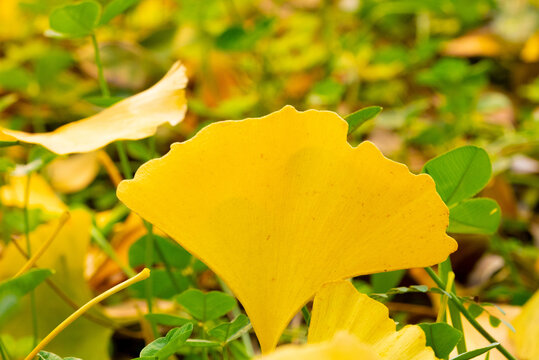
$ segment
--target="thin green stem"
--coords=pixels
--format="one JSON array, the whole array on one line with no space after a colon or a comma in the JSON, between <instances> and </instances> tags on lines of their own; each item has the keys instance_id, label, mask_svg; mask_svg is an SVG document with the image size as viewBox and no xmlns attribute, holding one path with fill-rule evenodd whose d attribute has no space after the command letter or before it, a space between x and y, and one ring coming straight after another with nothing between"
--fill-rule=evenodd
<instances>
[{"instance_id":1,"label":"thin green stem","mask_svg":"<svg viewBox=\"0 0 539 360\"><path fill-rule=\"evenodd\" d=\"M149 268L153 265L154 251L154 245L153 228L150 223L144 222L147 230L147 235L145 239L145 266ZM152 314L153 310L153 280L150 276L145 282L145 297L148 308L148 313ZM158 337L159 334L155 322L150 322L152 330L154 337Z\"/></svg>"},{"instance_id":2,"label":"thin green stem","mask_svg":"<svg viewBox=\"0 0 539 360\"><path fill-rule=\"evenodd\" d=\"M306 322L307 328L310 325L311 315L306 305L302 307L301 311L304 318L305 324Z\"/></svg>"},{"instance_id":3,"label":"thin green stem","mask_svg":"<svg viewBox=\"0 0 539 360\"><path fill-rule=\"evenodd\" d=\"M32 253L31 250L30 232L29 215L29 203L30 191L31 177L32 173L30 172L27 176L26 180L24 198L24 227L26 241L27 253L31 258ZM33 290L29 293L30 299L30 304L32 317L33 337L33 346L37 345L38 341L39 332L38 331L38 323L36 302L35 295L35 291Z\"/></svg>"},{"instance_id":4,"label":"thin green stem","mask_svg":"<svg viewBox=\"0 0 539 360\"><path fill-rule=\"evenodd\" d=\"M97 68L98 75L98 79L101 90L103 97L107 98L110 97L110 91L108 85L104 76L103 66L101 60L100 52L98 43L96 37L94 33L92 33L91 38L94 49L95 61Z\"/></svg>"},{"instance_id":5,"label":"thin green stem","mask_svg":"<svg viewBox=\"0 0 539 360\"><path fill-rule=\"evenodd\" d=\"M477 331L486 339L491 343L500 343L481 326L471 314L456 294L452 291L448 292L449 296L449 300L455 305L462 314ZM440 289L445 289L446 286L442 280L438 276L432 268L426 267L425 269L427 273L437 285ZM503 345L499 344L495 347L509 360L517 360Z\"/></svg>"},{"instance_id":6,"label":"thin green stem","mask_svg":"<svg viewBox=\"0 0 539 360\"><path fill-rule=\"evenodd\" d=\"M181 289L172 271L172 268L168 261L165 257L165 255L158 242L154 240L154 244L155 250L158 256L162 259L165 269L166 272L169 277L172 284L176 292L178 293L182 290ZM147 228L148 229L152 228L151 224L145 221L144 221Z\"/></svg>"},{"instance_id":7,"label":"thin green stem","mask_svg":"<svg viewBox=\"0 0 539 360\"><path fill-rule=\"evenodd\" d=\"M248 332L246 332L242 334L241 338L247 353L249 357L253 357L254 355L254 350L252 342ZM217 279L223 291L231 296L235 296L234 295L228 286L218 277L217 278ZM236 317L241 314L241 310L237 304L232 310L233 315Z\"/></svg>"},{"instance_id":8,"label":"thin green stem","mask_svg":"<svg viewBox=\"0 0 539 360\"><path fill-rule=\"evenodd\" d=\"M116 253L110 244L107 240L95 225L91 229L91 236L94 241L107 256L117 264L128 277L133 277L137 273L127 264L122 263L118 257Z\"/></svg>"},{"instance_id":9,"label":"thin green stem","mask_svg":"<svg viewBox=\"0 0 539 360\"><path fill-rule=\"evenodd\" d=\"M448 302L449 313L453 327L460 331L464 334L464 331L460 312L454 303ZM439 272L441 276L442 281L447 284L449 279L449 274L453 273L452 264L449 256L446 260L439 265ZM466 340L464 335L457 344L457 352L460 354L467 352ZM450 291L456 294L456 287L454 281L451 286Z\"/></svg>"},{"instance_id":10,"label":"thin green stem","mask_svg":"<svg viewBox=\"0 0 539 360\"><path fill-rule=\"evenodd\" d=\"M10 360L10 357L6 347L1 337L0 338L0 355L2 356L2 360Z\"/></svg>"},{"instance_id":11,"label":"thin green stem","mask_svg":"<svg viewBox=\"0 0 539 360\"><path fill-rule=\"evenodd\" d=\"M132 177L132 172L128 157L125 149L124 144L122 141L116 141L116 145L118 154L120 161L122 172L125 179L131 179Z\"/></svg>"}]
</instances>

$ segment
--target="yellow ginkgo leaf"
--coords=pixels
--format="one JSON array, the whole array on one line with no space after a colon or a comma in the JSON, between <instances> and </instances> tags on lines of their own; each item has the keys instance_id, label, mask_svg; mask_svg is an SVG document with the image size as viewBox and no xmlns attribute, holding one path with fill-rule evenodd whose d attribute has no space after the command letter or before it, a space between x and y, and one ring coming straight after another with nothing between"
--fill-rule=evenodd
<instances>
[{"instance_id":1,"label":"yellow ginkgo leaf","mask_svg":"<svg viewBox=\"0 0 539 360\"><path fill-rule=\"evenodd\" d=\"M28 200L28 208L38 208L48 213L55 214L60 214L67 210L67 206L63 203L43 177L36 173L31 173ZM11 175L8 179L8 183L0 188L0 197L4 205L23 208L25 203L25 197L28 179L26 175L18 176Z\"/></svg>"},{"instance_id":2,"label":"yellow ginkgo leaf","mask_svg":"<svg viewBox=\"0 0 539 360\"><path fill-rule=\"evenodd\" d=\"M353 334L362 342L373 344L395 332L396 328L395 322L389 318L389 311L386 306L357 291L351 283L346 281L326 283L317 293L314 299L312 315L308 335L308 342L315 343L330 340L338 331L345 330Z\"/></svg>"},{"instance_id":3,"label":"yellow ginkgo leaf","mask_svg":"<svg viewBox=\"0 0 539 360\"><path fill-rule=\"evenodd\" d=\"M457 248L456 242L444 233L448 223L448 209L436 192L433 180L427 175L412 175L406 167L385 158L372 143L366 142L353 149L347 142L347 123L335 113L315 110L300 112L289 106L263 118L219 122L205 128L189 141L174 144L170 152L160 159L152 160L141 167L133 180L121 182L117 192L119 198L130 208L168 234L205 263L228 284L246 309L264 352L273 350L283 330L294 315L324 283L358 275L405 268L428 266L442 261Z\"/></svg>"},{"instance_id":4,"label":"yellow ginkgo leaf","mask_svg":"<svg viewBox=\"0 0 539 360\"><path fill-rule=\"evenodd\" d=\"M37 267L52 269L55 273L49 278L59 288L75 303L81 306L94 296L84 279L83 274L86 253L90 242L91 215L83 210L73 210L70 217L45 252L37 261ZM63 355L67 355L89 360L109 360L109 341L112 331L85 318L80 318L57 337L47 346L46 350ZM35 289L36 307L38 318L38 329L39 337L43 338L75 310L67 304L46 284L42 284ZM3 331L18 339L33 335L31 304L29 297L25 297L19 304L20 308L2 328ZM11 242L3 251L0 258L0 280L11 278L27 261ZM58 219L37 227L30 235L31 247L35 251L48 240L58 227ZM25 248L23 240L18 243Z\"/></svg>"},{"instance_id":5,"label":"yellow ginkgo leaf","mask_svg":"<svg viewBox=\"0 0 539 360\"><path fill-rule=\"evenodd\" d=\"M426 337L422 329L415 325L409 325L396 332L396 323L389 318L389 312L386 306L357 291L349 281L339 281L325 284L315 296L313 304L312 316L308 334L308 343L317 343L331 340L339 331L347 331L356 337L361 343L370 345L374 352L384 360L432 360L437 359L432 349L426 346Z\"/></svg>"},{"instance_id":6,"label":"yellow ginkgo leaf","mask_svg":"<svg viewBox=\"0 0 539 360\"><path fill-rule=\"evenodd\" d=\"M187 108L185 97L185 88L187 84L187 78L185 74L185 69L178 61L160 81L150 88L138 94L121 101L93 116L64 125L49 133L29 133L4 129L5 133L23 142L41 145L58 154L82 153L94 151L112 142L119 140L132 140L144 138L153 135L156 131L157 127L167 122L174 126L183 119Z\"/></svg>"},{"instance_id":7,"label":"yellow ginkgo leaf","mask_svg":"<svg viewBox=\"0 0 539 360\"><path fill-rule=\"evenodd\" d=\"M525 43L520 55L521 59L526 62L529 63L535 62L539 60L539 31L531 36Z\"/></svg>"},{"instance_id":8,"label":"yellow ginkgo leaf","mask_svg":"<svg viewBox=\"0 0 539 360\"><path fill-rule=\"evenodd\" d=\"M363 344L354 336L345 332L338 332L331 341L323 342L318 344L300 345L288 345L280 347L274 353L256 358L258 360L359 360L382 360L368 345Z\"/></svg>"},{"instance_id":9,"label":"yellow ginkgo leaf","mask_svg":"<svg viewBox=\"0 0 539 360\"><path fill-rule=\"evenodd\" d=\"M96 151L90 153L73 155L66 158L55 158L46 168L46 172L53 188L59 192L64 193L72 193L80 191L86 188L95 178L99 171L99 163Z\"/></svg>"},{"instance_id":10,"label":"yellow ginkgo leaf","mask_svg":"<svg viewBox=\"0 0 539 360\"><path fill-rule=\"evenodd\" d=\"M519 359L526 360L539 360L539 292L538 290L527 303L523 306L522 311L515 319L513 323L516 332L511 334Z\"/></svg>"}]
</instances>

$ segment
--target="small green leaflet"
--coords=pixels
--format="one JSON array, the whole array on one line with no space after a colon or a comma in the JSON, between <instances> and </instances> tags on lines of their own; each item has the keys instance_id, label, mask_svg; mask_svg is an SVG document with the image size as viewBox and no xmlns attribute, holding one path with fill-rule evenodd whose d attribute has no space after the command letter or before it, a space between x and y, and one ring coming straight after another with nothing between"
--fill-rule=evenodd
<instances>
[{"instance_id":1,"label":"small green leaflet","mask_svg":"<svg viewBox=\"0 0 539 360\"><path fill-rule=\"evenodd\" d=\"M222 342L223 343L227 343L236 339L240 337L244 333L251 329L251 325L249 320L246 315L240 314L231 322L223 323L219 325L208 331L208 335Z\"/></svg>"},{"instance_id":2,"label":"small green leaflet","mask_svg":"<svg viewBox=\"0 0 539 360\"><path fill-rule=\"evenodd\" d=\"M472 359L487 352L492 349L498 346L500 344L498 343L492 343L485 347L469 351L465 353L463 353L455 357L451 358L451 360L467 360Z\"/></svg>"},{"instance_id":3,"label":"small green leaflet","mask_svg":"<svg viewBox=\"0 0 539 360\"><path fill-rule=\"evenodd\" d=\"M102 16L99 22L99 25L103 25L106 24L115 17L120 14L124 12L137 3L141 0L113 0L105 5Z\"/></svg>"},{"instance_id":4,"label":"small green leaflet","mask_svg":"<svg viewBox=\"0 0 539 360\"><path fill-rule=\"evenodd\" d=\"M40 351L38 354L38 356L39 360L81 360L81 359L73 357L69 357L63 358L53 353L52 353L45 351Z\"/></svg>"},{"instance_id":5,"label":"small green leaflet","mask_svg":"<svg viewBox=\"0 0 539 360\"><path fill-rule=\"evenodd\" d=\"M91 0L87 0L79 3L64 5L53 10L49 17L50 29L64 37L71 37L73 38L86 36L91 34L98 23L101 11L101 6L98 2Z\"/></svg>"},{"instance_id":6,"label":"small green leaflet","mask_svg":"<svg viewBox=\"0 0 539 360\"><path fill-rule=\"evenodd\" d=\"M428 174L434 179L438 193L447 205L450 206L475 195L487 184L491 176L491 165L489 157L485 150L475 146L463 146L436 157L425 164L423 171Z\"/></svg>"},{"instance_id":7,"label":"small green leaflet","mask_svg":"<svg viewBox=\"0 0 539 360\"><path fill-rule=\"evenodd\" d=\"M4 281L0 283L0 324L2 324L9 316L12 310L14 310L22 297L34 289L53 273L50 269L33 269L17 277Z\"/></svg>"},{"instance_id":8,"label":"small green leaflet","mask_svg":"<svg viewBox=\"0 0 539 360\"><path fill-rule=\"evenodd\" d=\"M461 332L446 323L423 323L419 325L425 333L427 341L426 340L426 345L431 347L434 351L437 357L441 359L447 359L449 355L463 336Z\"/></svg>"},{"instance_id":9,"label":"small green leaflet","mask_svg":"<svg viewBox=\"0 0 539 360\"><path fill-rule=\"evenodd\" d=\"M233 309L236 305L236 301L233 297L222 292L212 291L208 293L204 293L197 289L189 289L176 297L176 301L185 308L185 310L195 318L203 322L216 319L224 315Z\"/></svg>"},{"instance_id":10,"label":"small green leaflet","mask_svg":"<svg viewBox=\"0 0 539 360\"><path fill-rule=\"evenodd\" d=\"M501 220L501 211L496 201L486 198L476 198L462 201L450 209L450 219L449 226L447 231L451 233L478 234L492 234L496 232Z\"/></svg>"},{"instance_id":11,"label":"small green leaflet","mask_svg":"<svg viewBox=\"0 0 539 360\"><path fill-rule=\"evenodd\" d=\"M369 106L371 107L366 107L346 116L345 119L347 122L349 127L348 131L348 135L352 134L357 128L367 121L377 116L383 109L382 107L378 106Z\"/></svg>"},{"instance_id":12,"label":"small green leaflet","mask_svg":"<svg viewBox=\"0 0 539 360\"><path fill-rule=\"evenodd\" d=\"M175 353L187 341L193 330L193 324L189 323L181 327L170 330L165 337L161 337L148 344L140 353L140 358L151 358L153 357L159 360L167 359Z\"/></svg>"}]
</instances>

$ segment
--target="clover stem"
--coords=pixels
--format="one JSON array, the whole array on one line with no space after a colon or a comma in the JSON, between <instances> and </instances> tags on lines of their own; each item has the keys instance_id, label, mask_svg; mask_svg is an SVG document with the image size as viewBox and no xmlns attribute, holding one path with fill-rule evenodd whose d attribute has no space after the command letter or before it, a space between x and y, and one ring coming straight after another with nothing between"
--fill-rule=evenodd
<instances>
[{"instance_id":1,"label":"clover stem","mask_svg":"<svg viewBox=\"0 0 539 360\"><path fill-rule=\"evenodd\" d=\"M98 79L102 94L106 98L110 97L110 91L107 83L104 76L103 66L101 60L100 52L98 43L94 32L91 36L94 51L96 67L97 67Z\"/></svg>"},{"instance_id":2,"label":"clover stem","mask_svg":"<svg viewBox=\"0 0 539 360\"><path fill-rule=\"evenodd\" d=\"M26 360L31 360L62 331L81 316L92 307L112 295L128 287L133 284L146 279L150 276L150 270L146 268L133 277L119 284L95 297L78 309L61 323L39 343L25 359Z\"/></svg>"},{"instance_id":3,"label":"clover stem","mask_svg":"<svg viewBox=\"0 0 539 360\"><path fill-rule=\"evenodd\" d=\"M449 292L448 291L449 299L476 330L486 339L491 343L499 343L496 347L508 360L517 360L507 349L492 337L489 332L484 329L471 314L453 290ZM439 288L443 289L447 286L437 275L432 268L426 267L425 269L427 273L431 278L435 282Z\"/></svg>"},{"instance_id":4,"label":"clover stem","mask_svg":"<svg viewBox=\"0 0 539 360\"><path fill-rule=\"evenodd\" d=\"M35 254L31 257L27 261L23 266L13 277L17 277L21 275L32 267L36 262L44 253L52 243L57 236L60 231L69 218L70 217L69 212L65 211L61 216L58 224L52 235L44 242Z\"/></svg>"},{"instance_id":5,"label":"clover stem","mask_svg":"<svg viewBox=\"0 0 539 360\"><path fill-rule=\"evenodd\" d=\"M445 322L446 318L446 310L448 303L448 297L444 295L441 300L439 312L437 317L436 322ZM455 276L453 272L448 273L448 280L445 289L448 293L452 290L453 282L455 278Z\"/></svg>"},{"instance_id":6,"label":"clover stem","mask_svg":"<svg viewBox=\"0 0 539 360\"><path fill-rule=\"evenodd\" d=\"M460 331L464 334L461 315L457 307L451 302L449 302L448 305L449 312L453 328L454 327ZM442 279L444 281L447 283L449 278L449 274L454 272L453 271L450 256L446 260L439 265L439 272ZM457 352L460 354L467 352L466 340L464 335L457 344ZM456 294L456 287L454 282L449 290Z\"/></svg>"},{"instance_id":7,"label":"clover stem","mask_svg":"<svg viewBox=\"0 0 539 360\"><path fill-rule=\"evenodd\" d=\"M254 351L251 339L248 332L244 332L241 336L242 340L243 343L247 353L250 357L254 357ZM228 286L218 277L217 278L218 282L224 292L231 296L235 296L234 295ZM241 309L240 311L239 305L235 304L237 305L231 310L235 318L236 317L241 314Z\"/></svg>"},{"instance_id":8,"label":"clover stem","mask_svg":"<svg viewBox=\"0 0 539 360\"><path fill-rule=\"evenodd\" d=\"M10 357L7 350L1 337L0 338L0 354L2 358L2 360L10 360Z\"/></svg>"},{"instance_id":9,"label":"clover stem","mask_svg":"<svg viewBox=\"0 0 539 360\"><path fill-rule=\"evenodd\" d=\"M114 250L110 244L97 227L94 224L91 229L91 236L94 241L106 255L116 263L129 278L135 275L135 271L127 264L123 264L117 256Z\"/></svg>"},{"instance_id":10,"label":"clover stem","mask_svg":"<svg viewBox=\"0 0 539 360\"><path fill-rule=\"evenodd\" d=\"M150 267L153 265L154 251L154 244L153 229L152 225L145 221L144 220L144 224L147 230L147 235L145 239L145 257L144 262L146 267ZM153 303L152 299L153 295L153 282L151 276L145 283L145 295L149 314L153 313ZM155 322L151 321L150 324L152 331L154 337L158 337L159 335Z\"/></svg>"},{"instance_id":11,"label":"clover stem","mask_svg":"<svg viewBox=\"0 0 539 360\"><path fill-rule=\"evenodd\" d=\"M128 157L125 149L124 144L122 141L118 141L115 143L120 161L122 172L125 179L131 179L132 177L132 173Z\"/></svg>"},{"instance_id":12,"label":"clover stem","mask_svg":"<svg viewBox=\"0 0 539 360\"><path fill-rule=\"evenodd\" d=\"M31 255L30 226L29 221L29 204L30 190L31 178L32 172L27 174L24 195L24 203L23 207L24 221L24 229L26 242L27 252L30 257ZM39 334L38 329L37 309L35 295L35 291L33 290L29 293L30 299L30 303L32 319L33 337L33 345L35 346L37 343Z\"/></svg>"},{"instance_id":13,"label":"clover stem","mask_svg":"<svg viewBox=\"0 0 539 360\"><path fill-rule=\"evenodd\" d=\"M302 314L304 318L305 324L306 322L307 328L310 324L311 316L309 311L306 305L304 305L301 310Z\"/></svg>"}]
</instances>

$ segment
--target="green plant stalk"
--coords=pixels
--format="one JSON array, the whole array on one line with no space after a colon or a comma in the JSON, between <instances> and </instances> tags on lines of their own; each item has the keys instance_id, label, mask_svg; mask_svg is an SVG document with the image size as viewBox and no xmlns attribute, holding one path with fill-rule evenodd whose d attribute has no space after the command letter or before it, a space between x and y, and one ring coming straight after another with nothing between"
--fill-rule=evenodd
<instances>
[{"instance_id":1,"label":"green plant stalk","mask_svg":"<svg viewBox=\"0 0 539 360\"><path fill-rule=\"evenodd\" d=\"M30 172L27 176L26 180L24 196L24 207L23 211L24 217L24 229L26 241L27 253L30 258L32 254L31 251L30 232L29 215L29 211L28 207L29 205L30 189L31 177L32 173ZM32 318L33 336L33 346L36 346L38 342L38 338L39 334L38 329L38 323L36 301L35 296L35 292L33 289L30 294L30 302Z\"/></svg>"},{"instance_id":2,"label":"green plant stalk","mask_svg":"<svg viewBox=\"0 0 539 360\"><path fill-rule=\"evenodd\" d=\"M464 334L461 316L459 310L454 303L450 302L448 304L449 312L451 320L453 327L460 331ZM446 260L439 265L439 271L441 275L442 280L446 283L448 282L449 274L453 272L451 261L449 256ZM457 352L460 354L467 352L467 348L466 343L464 335L457 344ZM456 287L453 281L450 291L456 294Z\"/></svg>"},{"instance_id":3,"label":"green plant stalk","mask_svg":"<svg viewBox=\"0 0 539 360\"><path fill-rule=\"evenodd\" d=\"M132 177L132 173L131 168L124 145L125 144L121 141L116 141L116 146L118 154L120 161L122 172L125 179L131 179Z\"/></svg>"},{"instance_id":4,"label":"green plant stalk","mask_svg":"<svg viewBox=\"0 0 539 360\"><path fill-rule=\"evenodd\" d=\"M452 291L448 292L449 296L449 299L476 330L486 339L491 343L499 343L492 335L482 327L470 313L466 307L462 303L458 296ZM438 276L432 268L426 267L425 269L427 273L437 285L439 288L444 289L446 286L442 280ZM503 345L499 344L495 347L509 360L517 360Z\"/></svg>"},{"instance_id":5,"label":"green plant stalk","mask_svg":"<svg viewBox=\"0 0 539 360\"><path fill-rule=\"evenodd\" d=\"M167 273L176 292L178 293L182 290L181 289L175 278L170 265L166 259L165 261L165 256L159 244L160 243L154 242L154 247L157 254L163 261L164 266ZM148 233L153 232L153 228L151 224L149 223L150 222L144 221L144 223L148 231Z\"/></svg>"},{"instance_id":6,"label":"green plant stalk","mask_svg":"<svg viewBox=\"0 0 539 360\"><path fill-rule=\"evenodd\" d=\"M255 356L254 355L254 350L251 339L248 332L246 332L242 334L241 338L246 350L248 355L251 357ZM217 278L218 282L224 292L231 296L235 296L234 295L228 286L218 277ZM232 310L233 315L236 317L241 314L241 310L237 304Z\"/></svg>"},{"instance_id":7,"label":"green plant stalk","mask_svg":"<svg viewBox=\"0 0 539 360\"><path fill-rule=\"evenodd\" d=\"M108 87L108 85L104 76L103 66L102 65L99 47L98 44L95 34L96 33L92 33L91 37L94 50L95 59L96 67L97 65L98 78L99 84L101 89L102 95L106 98L110 97L110 91Z\"/></svg>"},{"instance_id":8,"label":"green plant stalk","mask_svg":"<svg viewBox=\"0 0 539 360\"><path fill-rule=\"evenodd\" d=\"M2 356L2 360L10 360L10 357L7 350L1 337L0 338L0 355Z\"/></svg>"},{"instance_id":9,"label":"green plant stalk","mask_svg":"<svg viewBox=\"0 0 539 360\"><path fill-rule=\"evenodd\" d=\"M306 305L304 305L301 310L305 322L307 326L308 328L310 324L311 317L310 313Z\"/></svg>"},{"instance_id":10,"label":"green plant stalk","mask_svg":"<svg viewBox=\"0 0 539 360\"><path fill-rule=\"evenodd\" d=\"M105 78L98 43L94 32L91 36L93 47L94 47L95 61L98 72L98 79L102 94L105 97L110 97L110 91ZM121 168L125 179L132 179L132 172L126 152L122 142L118 141L117 140L116 145L121 164ZM148 308L148 313L152 313L153 308L152 303L152 286L151 275L145 283L145 295ZM150 244L146 243L146 258L145 265L149 268L149 261L153 256L153 239L152 232L149 231L148 241ZM108 243L105 238L101 239L100 234L96 227L92 227L92 233L98 235L96 238L100 244L104 246L103 248L106 249ZM151 322L151 326L154 337L158 337L159 333L155 324ZM117 258L109 243L110 250L108 254L112 258ZM152 257L148 258L149 254Z\"/></svg>"},{"instance_id":11,"label":"green plant stalk","mask_svg":"<svg viewBox=\"0 0 539 360\"><path fill-rule=\"evenodd\" d=\"M128 264L124 264L120 261L111 245L94 224L91 229L91 236L94 241L107 256L115 262L128 277L132 277L136 275L136 272Z\"/></svg>"},{"instance_id":12,"label":"green plant stalk","mask_svg":"<svg viewBox=\"0 0 539 360\"><path fill-rule=\"evenodd\" d=\"M145 266L149 268L153 265L154 250L154 246L153 227L148 222L144 221L147 230L147 234L145 242ZM151 275L145 282L145 296L149 314L153 313L153 281ZM154 322L150 322L150 324L154 337L158 337L159 335L156 324Z\"/></svg>"},{"instance_id":13,"label":"green plant stalk","mask_svg":"<svg viewBox=\"0 0 539 360\"><path fill-rule=\"evenodd\" d=\"M448 297L444 295L440 303L440 307L436 322L447 322L446 319L446 310L448 303ZM446 284L447 284L445 289L447 293L448 292L452 291L452 288L455 276L453 272L450 272Z\"/></svg>"}]
</instances>

